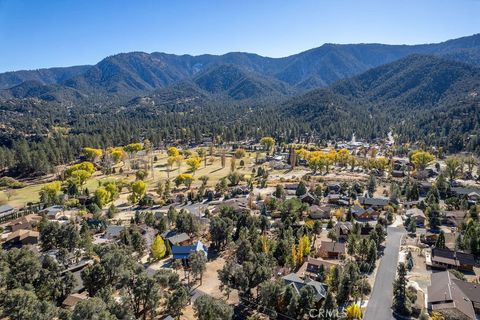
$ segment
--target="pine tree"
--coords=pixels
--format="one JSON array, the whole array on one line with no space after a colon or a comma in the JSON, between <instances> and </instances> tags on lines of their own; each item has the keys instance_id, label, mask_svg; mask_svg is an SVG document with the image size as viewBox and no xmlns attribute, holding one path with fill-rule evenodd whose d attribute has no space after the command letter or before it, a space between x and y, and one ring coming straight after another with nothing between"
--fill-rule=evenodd
<instances>
[{"instance_id":1,"label":"pine tree","mask_svg":"<svg viewBox=\"0 0 480 320\"><path fill-rule=\"evenodd\" d=\"M400 263L397 269L397 277L394 283L394 303L393 307L396 312L402 315L411 315L411 303L408 298L406 290L407 282L407 277L406 279L407 272L406 267L404 263Z\"/></svg>"},{"instance_id":2,"label":"pine tree","mask_svg":"<svg viewBox=\"0 0 480 320\"><path fill-rule=\"evenodd\" d=\"M437 248L444 249L445 247L445 235L443 231L440 231L440 232L436 241L435 246Z\"/></svg>"}]
</instances>

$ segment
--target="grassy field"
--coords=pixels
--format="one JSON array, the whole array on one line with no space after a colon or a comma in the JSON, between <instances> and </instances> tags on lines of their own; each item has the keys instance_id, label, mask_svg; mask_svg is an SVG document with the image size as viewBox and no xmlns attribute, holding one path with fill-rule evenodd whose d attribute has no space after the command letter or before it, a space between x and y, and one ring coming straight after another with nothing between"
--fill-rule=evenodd
<instances>
[{"instance_id":1,"label":"grassy field","mask_svg":"<svg viewBox=\"0 0 480 320\"><path fill-rule=\"evenodd\" d=\"M202 183L196 179L204 175L210 177L207 186L214 187L220 179L227 176L230 172L230 165L231 157L227 156L225 167L221 167L221 159L217 156L213 157L213 163L208 155L207 160L207 166L204 166L203 160L200 168L194 174L195 181L193 182L192 187L198 186ZM23 188L15 190L15 194L7 202L7 197L4 191L0 193L0 203L7 203L15 207L20 208L24 206L29 202L38 202L39 198L39 192L45 183L31 183ZM98 171L86 182L85 186L83 186L93 193L101 182L115 180L115 181L124 180L130 182L135 180L135 170L129 170L127 165L123 164L116 168L117 174L105 175ZM149 176L144 180L148 185L149 192L153 191L158 181L165 181L168 177L166 164L167 158L166 154L156 154L158 161L154 162L154 170L153 177L150 171ZM236 171L246 175L250 175L255 154L253 153L247 153L245 157L241 159L236 159ZM189 173L189 169L183 160L179 169L175 163L169 173L171 181L180 173ZM242 159L245 164L242 168L239 164ZM121 175L119 171L122 166L124 171Z\"/></svg>"}]
</instances>

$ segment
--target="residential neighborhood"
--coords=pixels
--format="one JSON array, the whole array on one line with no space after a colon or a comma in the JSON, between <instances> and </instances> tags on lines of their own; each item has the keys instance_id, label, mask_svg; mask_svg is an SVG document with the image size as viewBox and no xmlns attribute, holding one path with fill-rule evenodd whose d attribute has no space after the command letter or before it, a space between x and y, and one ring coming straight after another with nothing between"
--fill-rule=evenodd
<instances>
[{"instance_id":1,"label":"residential neighborhood","mask_svg":"<svg viewBox=\"0 0 480 320\"><path fill-rule=\"evenodd\" d=\"M337 150L333 144L321 150L311 145L276 145L274 138L266 137L258 143L242 142L242 148L233 145L184 147L180 146L145 151L148 141L104 152L118 152L120 156L109 172L102 172L104 151L84 148L84 157L42 185L36 200L25 206L2 204L2 286L11 302L3 308L15 308L21 296L33 291L37 294L47 294L51 302L44 308L52 314L71 316L89 309L114 315L118 318L169 319L195 319L207 305L219 311L215 319L292 319L309 319L323 310L334 310L331 319L388 319L395 317L426 319L477 319L480 315L479 275L480 237L478 178L466 179L465 158L452 170L452 158L416 149L399 152L383 141L369 147L373 152L361 153L364 144ZM432 168L431 178L419 177L419 168ZM393 170L399 162L407 169L401 177ZM32 297L32 304L41 302Z\"/></svg>"}]
</instances>

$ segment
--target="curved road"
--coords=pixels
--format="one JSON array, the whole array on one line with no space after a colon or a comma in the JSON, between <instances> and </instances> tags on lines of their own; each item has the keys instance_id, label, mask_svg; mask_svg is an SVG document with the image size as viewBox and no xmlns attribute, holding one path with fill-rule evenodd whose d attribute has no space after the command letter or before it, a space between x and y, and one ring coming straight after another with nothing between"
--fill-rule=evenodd
<instances>
[{"instance_id":1,"label":"curved road","mask_svg":"<svg viewBox=\"0 0 480 320\"><path fill-rule=\"evenodd\" d=\"M387 320L394 319L391 308L393 297L393 282L395 278L401 239L404 234L406 233L404 227L388 227L387 232L386 246L384 251L384 255L381 260L376 276L375 282L363 319L368 320Z\"/></svg>"}]
</instances>

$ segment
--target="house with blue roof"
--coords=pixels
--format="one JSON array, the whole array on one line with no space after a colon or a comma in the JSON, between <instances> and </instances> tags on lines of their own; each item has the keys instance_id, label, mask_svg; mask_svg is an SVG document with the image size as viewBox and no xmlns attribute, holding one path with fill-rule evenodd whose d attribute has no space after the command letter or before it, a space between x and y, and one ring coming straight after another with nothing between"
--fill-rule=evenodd
<instances>
[{"instance_id":1,"label":"house with blue roof","mask_svg":"<svg viewBox=\"0 0 480 320\"><path fill-rule=\"evenodd\" d=\"M195 252L203 252L207 257L208 253L208 248L200 241L198 241L198 242L192 245L188 246L172 246L172 249L173 259L181 259L184 264L188 264L188 259L191 254Z\"/></svg>"}]
</instances>

